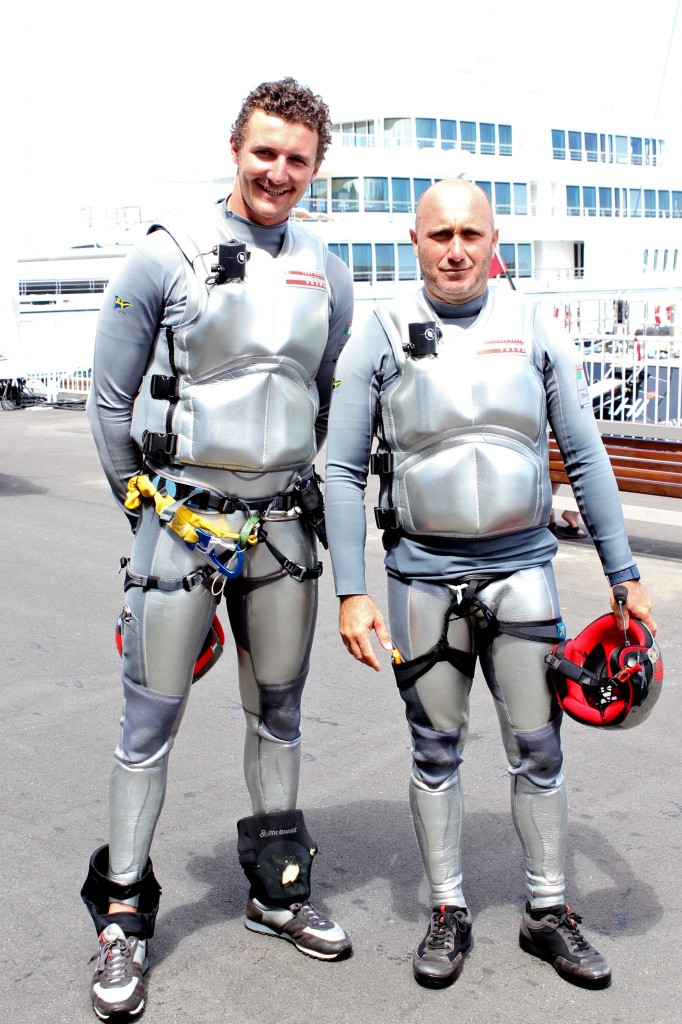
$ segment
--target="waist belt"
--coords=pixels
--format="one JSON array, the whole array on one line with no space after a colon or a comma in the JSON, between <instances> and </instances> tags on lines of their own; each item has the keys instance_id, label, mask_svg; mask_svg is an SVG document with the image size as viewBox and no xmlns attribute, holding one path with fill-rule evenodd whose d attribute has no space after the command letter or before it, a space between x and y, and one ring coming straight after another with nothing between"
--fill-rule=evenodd
<instances>
[{"instance_id":1,"label":"waist belt","mask_svg":"<svg viewBox=\"0 0 682 1024\"><path fill-rule=\"evenodd\" d=\"M297 496L295 492L279 493L271 497L261 498L244 498L234 495L222 496L205 489L184 484L162 477L154 476L154 484L160 490L165 490L168 495L184 503L185 507L193 510L214 512L229 515L242 511L249 515L252 509L288 512L297 506Z\"/></svg>"}]
</instances>

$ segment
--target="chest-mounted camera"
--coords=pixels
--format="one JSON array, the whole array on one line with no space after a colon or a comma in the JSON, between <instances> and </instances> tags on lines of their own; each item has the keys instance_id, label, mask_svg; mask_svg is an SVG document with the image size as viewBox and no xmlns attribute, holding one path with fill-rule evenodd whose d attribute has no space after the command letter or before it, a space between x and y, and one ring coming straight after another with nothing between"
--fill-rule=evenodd
<instances>
[{"instance_id":1,"label":"chest-mounted camera","mask_svg":"<svg viewBox=\"0 0 682 1024\"><path fill-rule=\"evenodd\" d=\"M213 255L217 256L217 263L211 266L211 271L215 275L214 280L216 284L222 284L231 281L241 281L245 280L246 265L250 255L245 244L236 240L224 243L219 243L212 251Z\"/></svg>"},{"instance_id":2,"label":"chest-mounted camera","mask_svg":"<svg viewBox=\"0 0 682 1024\"><path fill-rule=\"evenodd\" d=\"M437 345L442 336L442 331L434 321L408 324L409 342L403 346L403 350L412 358L419 359L429 355L437 356Z\"/></svg>"}]
</instances>

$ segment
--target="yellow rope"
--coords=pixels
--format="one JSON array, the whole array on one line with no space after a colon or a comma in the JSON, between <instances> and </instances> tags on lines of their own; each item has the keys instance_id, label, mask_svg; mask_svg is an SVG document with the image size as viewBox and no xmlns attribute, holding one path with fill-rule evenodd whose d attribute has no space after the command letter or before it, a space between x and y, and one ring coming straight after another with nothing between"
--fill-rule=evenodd
<instances>
[{"instance_id":1,"label":"yellow rope","mask_svg":"<svg viewBox=\"0 0 682 1024\"><path fill-rule=\"evenodd\" d=\"M240 540L241 534L221 529L210 521L180 504L167 524L185 543L194 544L199 540L197 529L207 531L219 538L227 538ZM153 499L157 514L161 515L165 509L174 504L177 499L161 494L146 474L130 478L124 504L126 509L135 510L140 506L143 497ZM253 545L258 541L257 535L252 531L246 538L246 542Z\"/></svg>"}]
</instances>

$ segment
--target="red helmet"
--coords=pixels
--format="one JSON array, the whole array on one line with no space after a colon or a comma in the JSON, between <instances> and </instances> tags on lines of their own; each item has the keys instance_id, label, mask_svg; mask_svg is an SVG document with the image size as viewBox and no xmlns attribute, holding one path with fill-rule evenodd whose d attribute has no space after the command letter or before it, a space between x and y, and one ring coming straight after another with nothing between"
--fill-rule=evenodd
<instances>
[{"instance_id":1,"label":"red helmet","mask_svg":"<svg viewBox=\"0 0 682 1024\"><path fill-rule=\"evenodd\" d=\"M659 646L650 631L640 620L630 617L627 634L612 614L606 614L588 625L576 638L560 642L545 659L550 667L548 674L561 708L576 721L589 726L627 729L637 726L648 718L660 696L664 672Z\"/></svg>"},{"instance_id":2,"label":"red helmet","mask_svg":"<svg viewBox=\"0 0 682 1024\"><path fill-rule=\"evenodd\" d=\"M192 682L196 682L210 670L222 654L225 639L223 627L216 614L209 629L194 667ZM115 636L115 643L120 656L122 654L122 619L120 615L116 623Z\"/></svg>"}]
</instances>

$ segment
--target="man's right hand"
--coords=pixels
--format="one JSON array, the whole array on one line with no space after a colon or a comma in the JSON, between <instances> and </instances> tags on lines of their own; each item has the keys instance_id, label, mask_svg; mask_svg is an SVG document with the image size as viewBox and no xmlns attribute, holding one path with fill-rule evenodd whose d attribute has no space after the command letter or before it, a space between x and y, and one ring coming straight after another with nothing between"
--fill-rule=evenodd
<instances>
[{"instance_id":1,"label":"man's right hand","mask_svg":"<svg viewBox=\"0 0 682 1024\"><path fill-rule=\"evenodd\" d=\"M377 638L384 649L390 652L393 647L389 631L384 619L377 605L367 594L359 594L340 597L339 624L339 632L348 651L357 660L380 672L380 664L374 652L370 639L372 631L376 632Z\"/></svg>"}]
</instances>

